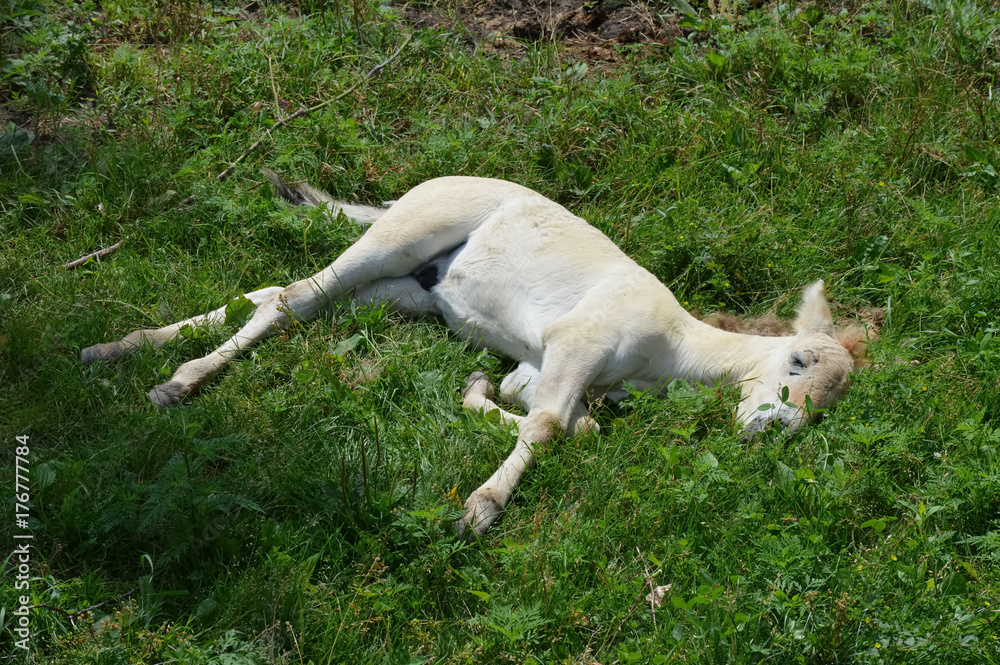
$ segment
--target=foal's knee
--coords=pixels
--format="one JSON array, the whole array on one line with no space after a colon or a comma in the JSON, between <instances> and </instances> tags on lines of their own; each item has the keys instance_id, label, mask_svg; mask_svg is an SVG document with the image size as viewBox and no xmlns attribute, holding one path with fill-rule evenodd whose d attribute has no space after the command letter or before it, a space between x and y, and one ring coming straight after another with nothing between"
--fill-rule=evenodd
<instances>
[{"instance_id":1,"label":"foal's knee","mask_svg":"<svg viewBox=\"0 0 1000 665\"><path fill-rule=\"evenodd\" d=\"M557 436L569 428L564 427L557 413L550 411L543 411L535 413L530 413L520 428L519 439L532 444L544 446L555 436Z\"/></svg>"}]
</instances>

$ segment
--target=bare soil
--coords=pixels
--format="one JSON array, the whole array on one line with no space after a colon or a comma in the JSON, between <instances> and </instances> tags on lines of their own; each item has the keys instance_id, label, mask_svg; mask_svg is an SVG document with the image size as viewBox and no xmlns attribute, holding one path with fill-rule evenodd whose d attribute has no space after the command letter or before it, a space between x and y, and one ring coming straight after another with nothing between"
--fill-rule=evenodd
<instances>
[{"instance_id":1,"label":"bare soil","mask_svg":"<svg viewBox=\"0 0 1000 665\"><path fill-rule=\"evenodd\" d=\"M617 45L640 44L672 46L674 37L681 34L677 15L667 10L656 11L642 2L629 3L618 0L592 2L581 0L485 0L469 3L453 13L446 14L432 5L412 3L401 6L403 16L418 27L451 28L463 25L484 50L515 58L524 56L527 41L559 41L566 51L583 60L617 62L621 57Z\"/></svg>"}]
</instances>

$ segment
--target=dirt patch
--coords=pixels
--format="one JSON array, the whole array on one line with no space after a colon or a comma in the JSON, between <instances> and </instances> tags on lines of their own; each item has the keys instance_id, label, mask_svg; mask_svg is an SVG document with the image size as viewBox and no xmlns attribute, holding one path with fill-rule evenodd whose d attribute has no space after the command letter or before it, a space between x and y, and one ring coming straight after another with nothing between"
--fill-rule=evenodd
<instances>
[{"instance_id":1,"label":"dirt patch","mask_svg":"<svg viewBox=\"0 0 1000 665\"><path fill-rule=\"evenodd\" d=\"M656 13L643 3L624 3L619 0L592 2L581 0L556 0L549 2L529 0L487 0L466 5L450 16L444 16L433 6L410 4L401 7L403 16L417 26L450 29L462 24L485 51L516 58L524 55L526 42L545 40L560 41L566 50L581 59L589 61L618 61L621 57L616 45L645 44L673 45L674 37L681 34L676 15L668 12Z\"/></svg>"}]
</instances>

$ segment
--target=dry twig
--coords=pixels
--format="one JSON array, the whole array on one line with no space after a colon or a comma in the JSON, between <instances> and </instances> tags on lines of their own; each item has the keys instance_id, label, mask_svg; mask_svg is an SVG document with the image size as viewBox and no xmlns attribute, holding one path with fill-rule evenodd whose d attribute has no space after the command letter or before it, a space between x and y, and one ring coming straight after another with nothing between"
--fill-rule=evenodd
<instances>
[{"instance_id":1,"label":"dry twig","mask_svg":"<svg viewBox=\"0 0 1000 665\"><path fill-rule=\"evenodd\" d=\"M86 255L73 261L62 265L62 267L68 270L74 269L92 259L99 259L115 251L121 247L124 241L125 240L120 240L120 241L111 246L107 247Z\"/></svg>"},{"instance_id":2,"label":"dry twig","mask_svg":"<svg viewBox=\"0 0 1000 665\"><path fill-rule=\"evenodd\" d=\"M46 609L61 613L67 617L74 629L76 628L74 618L92 611L105 605L116 602L135 593L136 589L134 588L116 597L110 598L77 611L71 612L67 610L46 604L38 604L27 607L29 610L34 609Z\"/></svg>"}]
</instances>

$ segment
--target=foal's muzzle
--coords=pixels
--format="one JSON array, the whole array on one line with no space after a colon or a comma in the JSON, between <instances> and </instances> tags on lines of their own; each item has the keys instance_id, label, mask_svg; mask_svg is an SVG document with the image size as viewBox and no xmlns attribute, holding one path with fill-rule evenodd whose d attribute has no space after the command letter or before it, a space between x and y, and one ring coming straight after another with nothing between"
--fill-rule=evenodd
<instances>
[{"instance_id":1,"label":"foal's muzzle","mask_svg":"<svg viewBox=\"0 0 1000 665\"><path fill-rule=\"evenodd\" d=\"M762 432L768 429L779 429L783 430L788 434L793 434L799 430L806 422L801 419L793 416L789 418L782 417L781 413L763 413L746 423L740 436L740 443L746 443L753 439Z\"/></svg>"}]
</instances>

